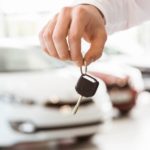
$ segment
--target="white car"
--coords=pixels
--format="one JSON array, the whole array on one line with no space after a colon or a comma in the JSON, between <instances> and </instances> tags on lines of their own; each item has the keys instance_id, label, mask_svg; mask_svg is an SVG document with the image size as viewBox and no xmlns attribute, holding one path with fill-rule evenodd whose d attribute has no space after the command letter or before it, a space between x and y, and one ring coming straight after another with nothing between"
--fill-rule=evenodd
<instances>
[{"instance_id":1,"label":"white car","mask_svg":"<svg viewBox=\"0 0 150 150\"><path fill-rule=\"evenodd\" d=\"M6 147L21 143L31 142L35 142L68 138L88 137L98 132L100 124L106 120L111 118L112 110L112 106L104 82L99 79L99 87L94 98L84 98L76 115L72 115L72 110L79 96L75 90L75 86L80 74L80 68L70 65L45 56L40 50L35 49L35 50L28 47L18 47L4 46L0 48L0 147Z\"/></svg>"}]
</instances>

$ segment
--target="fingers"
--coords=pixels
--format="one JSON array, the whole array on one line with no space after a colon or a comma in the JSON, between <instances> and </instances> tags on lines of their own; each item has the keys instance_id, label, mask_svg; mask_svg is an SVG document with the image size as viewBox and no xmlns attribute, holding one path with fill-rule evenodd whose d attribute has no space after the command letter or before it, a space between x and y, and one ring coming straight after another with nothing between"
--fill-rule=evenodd
<instances>
[{"instance_id":1,"label":"fingers","mask_svg":"<svg viewBox=\"0 0 150 150\"><path fill-rule=\"evenodd\" d=\"M82 13L83 15L83 11L79 9L76 9L73 14L72 12L72 8L70 7L66 7L62 9L62 10L59 14L58 16L57 16L45 26L40 35L40 39L42 47L43 50L47 52L50 56L57 57L58 59L65 60L70 59L75 62L78 66L82 66L83 64L83 57L81 51L81 40L85 25L85 24L83 21L85 17L83 17L84 16L80 14ZM66 38L68 35L68 43L66 39ZM82 18L80 17L81 16L82 16Z\"/></svg>"},{"instance_id":2,"label":"fingers","mask_svg":"<svg viewBox=\"0 0 150 150\"><path fill-rule=\"evenodd\" d=\"M52 38L54 27L55 29L55 25L57 20L57 14L52 21L49 21L49 22L44 28L41 32L40 34L40 38L42 49L46 52L51 56L58 58L59 57Z\"/></svg>"},{"instance_id":3,"label":"fingers","mask_svg":"<svg viewBox=\"0 0 150 150\"><path fill-rule=\"evenodd\" d=\"M45 26L44 27L40 33L39 34L39 38L42 50L43 50L48 54L49 54L48 51L47 47L44 40L43 35L48 24Z\"/></svg>"},{"instance_id":4,"label":"fingers","mask_svg":"<svg viewBox=\"0 0 150 150\"><path fill-rule=\"evenodd\" d=\"M59 15L57 19L57 24L56 22L55 28L53 32L53 35L52 36L54 44L60 59L62 60L66 60L70 59L70 54L69 49L66 38L68 34L68 30L70 25L71 19L70 13L71 9L72 8L66 7L64 8L63 8Z\"/></svg>"},{"instance_id":5,"label":"fingers","mask_svg":"<svg viewBox=\"0 0 150 150\"><path fill-rule=\"evenodd\" d=\"M76 9L72 14L72 21L70 26L70 30L68 36L68 41L70 49L71 60L75 62L78 66L82 66L83 64L83 57L81 51L81 40L86 24L85 16L84 13L83 15L84 11L80 9Z\"/></svg>"},{"instance_id":6,"label":"fingers","mask_svg":"<svg viewBox=\"0 0 150 150\"><path fill-rule=\"evenodd\" d=\"M86 54L85 53L85 58L84 58L87 64L88 65L96 60L101 57L101 56L103 52L104 46L107 39L106 31L105 33L104 31L106 30L101 30L97 31L95 35L94 35L92 40L91 38L91 43L90 41L91 45L90 48Z\"/></svg>"},{"instance_id":7,"label":"fingers","mask_svg":"<svg viewBox=\"0 0 150 150\"><path fill-rule=\"evenodd\" d=\"M48 23L41 32L40 35L40 39L42 47L42 49L48 53L49 55L57 58L62 60L66 60L70 59L70 54L68 46L66 39L68 33L68 29L70 24L71 19L70 16L69 18L70 14L69 12L71 8L67 8L67 7L61 11L59 15L55 16L53 20Z\"/></svg>"},{"instance_id":8,"label":"fingers","mask_svg":"<svg viewBox=\"0 0 150 150\"><path fill-rule=\"evenodd\" d=\"M42 49L46 52L51 56L55 57L62 60L67 60L69 59L75 62L78 66L82 66L83 64L83 57L81 51L81 38L85 36L86 38L91 44L89 51L86 54L84 59L85 59L87 64L89 64L93 61L94 61L100 57L102 53L106 39L106 33L104 27L105 26L100 26L102 21L99 19L99 14L96 9L92 7L92 8L89 7L84 5L84 6L71 7L67 7L63 8L59 14L55 16L53 20L48 23L43 29L40 34L40 38ZM67 42L67 38L68 36L68 40Z\"/></svg>"}]
</instances>

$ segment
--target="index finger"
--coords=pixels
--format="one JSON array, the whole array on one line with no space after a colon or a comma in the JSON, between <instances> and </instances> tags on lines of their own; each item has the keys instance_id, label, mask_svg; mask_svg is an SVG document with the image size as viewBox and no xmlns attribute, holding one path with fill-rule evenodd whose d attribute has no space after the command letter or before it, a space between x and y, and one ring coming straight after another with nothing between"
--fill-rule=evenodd
<instances>
[{"instance_id":1,"label":"index finger","mask_svg":"<svg viewBox=\"0 0 150 150\"><path fill-rule=\"evenodd\" d=\"M72 17L72 21L71 23L69 32L68 37L68 41L70 49L70 54L72 61L74 61L78 66L82 66L83 64L83 58L81 50L81 38L82 38L85 27L85 23L81 17L82 16L76 15Z\"/></svg>"}]
</instances>

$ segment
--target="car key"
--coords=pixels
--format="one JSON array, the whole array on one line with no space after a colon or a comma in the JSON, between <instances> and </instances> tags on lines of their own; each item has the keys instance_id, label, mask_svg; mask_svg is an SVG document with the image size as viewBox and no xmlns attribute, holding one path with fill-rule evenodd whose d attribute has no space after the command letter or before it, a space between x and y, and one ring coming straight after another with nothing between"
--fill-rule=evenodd
<instances>
[{"instance_id":1,"label":"car key","mask_svg":"<svg viewBox=\"0 0 150 150\"><path fill-rule=\"evenodd\" d=\"M81 77L79 79L75 88L78 94L80 95L76 105L75 106L73 110L73 114L77 114L76 113L78 109L80 104L83 97L90 97L94 96L95 92L96 93L99 83L96 79L91 76L87 74L87 67L85 64L85 70L84 74L81 67Z\"/></svg>"},{"instance_id":2,"label":"car key","mask_svg":"<svg viewBox=\"0 0 150 150\"><path fill-rule=\"evenodd\" d=\"M83 97L83 96L80 95L75 106L73 110L73 112L74 116L77 112L80 105L81 101Z\"/></svg>"}]
</instances>

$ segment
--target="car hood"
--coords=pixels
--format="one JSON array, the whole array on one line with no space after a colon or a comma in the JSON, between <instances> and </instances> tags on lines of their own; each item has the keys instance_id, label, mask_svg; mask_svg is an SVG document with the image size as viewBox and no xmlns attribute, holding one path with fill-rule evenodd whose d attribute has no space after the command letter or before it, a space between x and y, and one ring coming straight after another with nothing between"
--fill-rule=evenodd
<instances>
[{"instance_id":1,"label":"car hood","mask_svg":"<svg viewBox=\"0 0 150 150\"><path fill-rule=\"evenodd\" d=\"M78 68L74 67L65 67L67 68L58 69L51 71L50 70L44 71L29 72L11 73L1 73L0 76L0 93L12 94L20 98L27 99L31 99L36 100L36 102L42 103L46 100L47 101L48 99L53 101L54 103L59 101L68 102L73 101L77 102L76 101L78 97L79 96L75 90L75 86L77 82L80 75L80 71ZM108 94L107 93L105 85L102 81L98 79L100 83L100 84L99 88L95 97L101 97L102 100L104 96Z\"/></svg>"}]
</instances>

